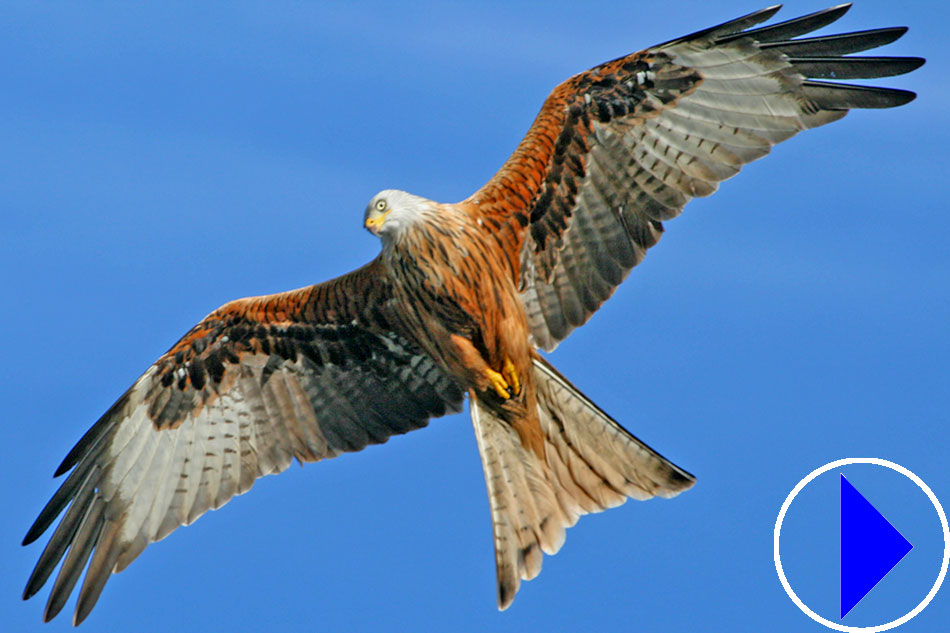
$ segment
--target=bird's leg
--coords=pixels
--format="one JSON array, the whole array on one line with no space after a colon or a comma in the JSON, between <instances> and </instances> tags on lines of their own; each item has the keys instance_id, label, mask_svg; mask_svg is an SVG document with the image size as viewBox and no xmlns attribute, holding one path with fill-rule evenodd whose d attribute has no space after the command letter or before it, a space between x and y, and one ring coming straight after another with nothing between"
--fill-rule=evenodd
<instances>
[{"instance_id":1,"label":"bird's leg","mask_svg":"<svg viewBox=\"0 0 950 633\"><path fill-rule=\"evenodd\" d=\"M458 359L462 361L462 366L476 376L483 377L487 385L483 386L478 378L479 389L492 389L502 400L508 400L521 393L521 385L519 376L512 361L506 355L501 372L496 371L489 366L481 354L469 340L457 334L451 334L449 338L454 347Z\"/></svg>"},{"instance_id":2,"label":"bird's leg","mask_svg":"<svg viewBox=\"0 0 950 633\"><path fill-rule=\"evenodd\" d=\"M502 375L507 382L511 387L512 391L512 395L519 395L521 391L520 379L515 366L509 357L506 356L505 359L502 371Z\"/></svg>"},{"instance_id":3,"label":"bird's leg","mask_svg":"<svg viewBox=\"0 0 950 633\"><path fill-rule=\"evenodd\" d=\"M495 371L490 368L484 368L484 374L490 385L501 398L506 400L511 398L510 387L504 376L500 373Z\"/></svg>"}]
</instances>

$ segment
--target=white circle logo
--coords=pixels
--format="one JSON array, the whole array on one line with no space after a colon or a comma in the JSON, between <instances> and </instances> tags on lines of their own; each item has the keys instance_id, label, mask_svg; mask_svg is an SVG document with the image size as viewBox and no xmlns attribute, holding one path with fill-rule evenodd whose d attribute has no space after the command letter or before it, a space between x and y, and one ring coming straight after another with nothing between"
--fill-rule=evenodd
<instances>
[{"instance_id":1,"label":"white circle logo","mask_svg":"<svg viewBox=\"0 0 950 633\"><path fill-rule=\"evenodd\" d=\"M933 599L944 580L950 563L950 527L944 510L933 491L915 474L901 465L880 458L846 458L829 463L811 472L794 487L785 500L778 515L774 529L774 562L778 576L788 596L808 617L828 628L849 633L878 633L900 626L918 615ZM788 581L783 569L780 556L780 534L783 521L792 502L805 486L822 474L832 469L853 464L871 464L887 468L897 472L911 480L928 496L940 519L944 542L944 550L942 564L937 578L928 594L914 609L897 619L881 625L864 627L848 626L825 619L804 604L794 591Z\"/></svg>"}]
</instances>

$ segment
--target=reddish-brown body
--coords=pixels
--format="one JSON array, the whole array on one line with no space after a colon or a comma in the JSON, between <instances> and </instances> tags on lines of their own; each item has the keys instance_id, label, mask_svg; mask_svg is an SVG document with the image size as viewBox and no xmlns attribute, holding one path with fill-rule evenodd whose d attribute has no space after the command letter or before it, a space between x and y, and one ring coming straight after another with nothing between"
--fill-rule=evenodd
<instances>
[{"instance_id":1,"label":"reddish-brown body","mask_svg":"<svg viewBox=\"0 0 950 633\"><path fill-rule=\"evenodd\" d=\"M421 347L467 389L473 391L490 407L515 426L525 445L542 455L543 444L537 418L535 389L531 369L534 351L529 341L530 332L516 283L518 269L501 242L494 239L459 205L433 204L432 213L405 231L381 254L381 266L391 278L398 280L394 287L394 299L406 308L401 313L405 330L412 333ZM486 379L486 368L501 373L507 360L511 362L522 381L519 389L508 398L500 397Z\"/></svg>"}]
</instances>

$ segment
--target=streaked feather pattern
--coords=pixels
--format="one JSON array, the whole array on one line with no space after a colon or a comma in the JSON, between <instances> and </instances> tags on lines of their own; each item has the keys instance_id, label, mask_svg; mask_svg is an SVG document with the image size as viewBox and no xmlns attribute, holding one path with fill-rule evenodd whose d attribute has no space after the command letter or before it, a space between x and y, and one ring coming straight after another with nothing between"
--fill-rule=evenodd
<instances>
[{"instance_id":1,"label":"streaked feather pattern","mask_svg":"<svg viewBox=\"0 0 950 633\"><path fill-rule=\"evenodd\" d=\"M285 470L294 459L308 463L386 441L387 437L425 426L429 418L460 410L463 393L458 384L402 334L386 328L389 294L373 264L325 284L283 294L232 302L211 314L154 364L78 443L58 471L73 470L28 531L24 543L33 542L65 511L24 590L24 597L35 595L65 555L43 617L48 621L60 611L88 561L74 619L77 624L87 616L110 575L127 567L147 546L249 489L257 478ZM369 278L375 282L372 288L362 286Z\"/></svg>"},{"instance_id":2,"label":"streaked feather pattern","mask_svg":"<svg viewBox=\"0 0 950 633\"><path fill-rule=\"evenodd\" d=\"M554 555L564 543L566 528L573 526L582 515L602 511L622 504L629 498L644 500L657 496L671 498L695 484L694 477L673 464L632 435L595 405L544 359L536 357L533 364L533 376L538 389L537 407L544 440L543 458L524 448L513 429L478 400L473 398L471 412L487 485L495 543L499 609L510 606L522 579L531 580L541 571L542 553Z\"/></svg>"},{"instance_id":3,"label":"streaked feather pattern","mask_svg":"<svg viewBox=\"0 0 950 633\"><path fill-rule=\"evenodd\" d=\"M772 146L803 130L841 119L850 108L898 107L914 98L913 92L820 81L887 77L911 71L924 63L920 58L842 56L887 44L907 31L903 28L878 29L830 36L793 39L836 21L851 5L842 5L762 28L751 28L777 13L778 5L604 64L569 79L552 92L521 145L493 179L469 199L481 214L520 229L509 247L521 251L520 286L535 345L549 351L592 315L661 236L664 222L677 216L690 199L713 194L720 182L736 174L742 166L767 154Z\"/></svg>"}]
</instances>

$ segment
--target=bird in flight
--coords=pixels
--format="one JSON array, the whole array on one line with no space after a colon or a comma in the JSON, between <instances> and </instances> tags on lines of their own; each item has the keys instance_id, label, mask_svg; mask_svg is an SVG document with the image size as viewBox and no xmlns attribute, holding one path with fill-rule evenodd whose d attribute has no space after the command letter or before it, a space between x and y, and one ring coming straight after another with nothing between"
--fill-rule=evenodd
<instances>
[{"instance_id":1,"label":"bird in flight","mask_svg":"<svg viewBox=\"0 0 950 633\"><path fill-rule=\"evenodd\" d=\"M590 318L663 234L663 222L675 218L692 198L711 195L721 182L799 131L839 120L852 108L888 108L912 101L914 93L837 81L899 75L921 66L920 58L849 56L897 40L907 29L887 28L817 37L801 37L840 18L850 6L843 5L759 28L780 9L776 6L607 62L570 78L553 90L516 151L486 185L461 202L447 205L397 190L382 190L365 207L364 226L381 240L381 254L361 268L330 281L282 293L233 301L210 313L159 358L80 439L54 473L68 476L29 529L23 544L33 543L62 515L26 584L24 599L35 595L59 566L43 616L48 621L58 614L85 570L73 618L76 625L88 616L111 574L124 570L147 546L251 488L257 477L284 471L295 458L302 463L334 457L427 425L428 419L460 410L466 393L487 484L495 546L499 608L509 607L521 582L539 574L544 553L555 554L580 516L622 504L627 498L672 497L692 486L695 478L633 436L584 395L542 356Z\"/></svg>"}]
</instances>

